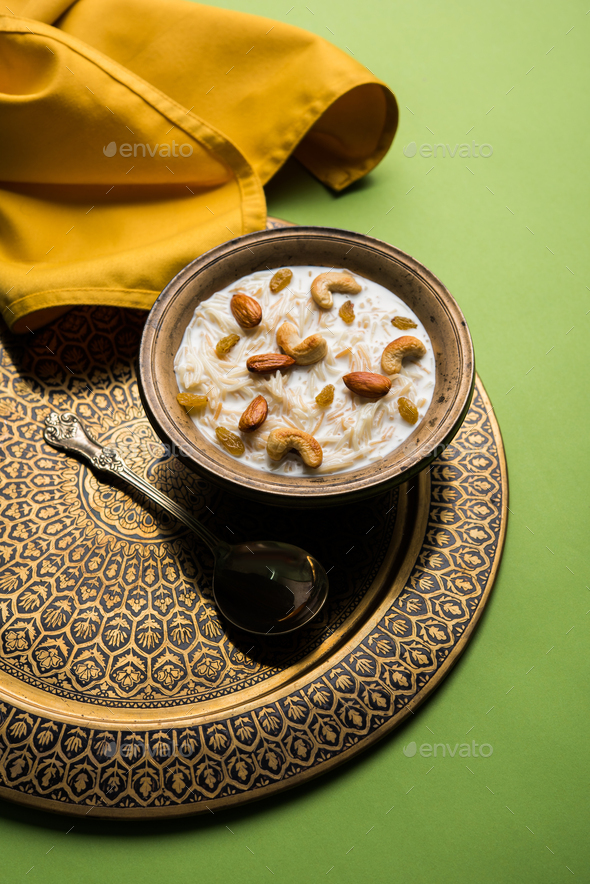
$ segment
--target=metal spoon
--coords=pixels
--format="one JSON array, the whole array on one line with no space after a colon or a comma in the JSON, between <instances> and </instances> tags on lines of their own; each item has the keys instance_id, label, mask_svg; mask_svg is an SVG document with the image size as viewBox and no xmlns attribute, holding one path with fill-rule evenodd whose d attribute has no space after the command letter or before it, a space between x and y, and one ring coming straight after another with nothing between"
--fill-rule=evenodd
<instances>
[{"instance_id":1,"label":"metal spoon","mask_svg":"<svg viewBox=\"0 0 590 884\"><path fill-rule=\"evenodd\" d=\"M75 414L68 412L60 414L53 412L45 420L44 439L52 446L79 454L98 470L115 474L140 491L193 531L211 550L215 559L213 589L215 601L222 615L234 625L248 632L273 635L290 632L303 626L316 616L326 600L328 589L328 578L322 565L305 551L293 545L272 541L260 541L230 545L217 538L181 506L130 470L115 449L100 446L82 425Z\"/></svg>"}]
</instances>

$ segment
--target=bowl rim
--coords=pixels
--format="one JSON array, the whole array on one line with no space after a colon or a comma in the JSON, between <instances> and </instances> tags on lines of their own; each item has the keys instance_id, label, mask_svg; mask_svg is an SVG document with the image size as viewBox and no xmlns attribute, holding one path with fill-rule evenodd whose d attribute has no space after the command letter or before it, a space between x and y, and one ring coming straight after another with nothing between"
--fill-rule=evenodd
<instances>
[{"instance_id":1,"label":"bowl rim","mask_svg":"<svg viewBox=\"0 0 590 884\"><path fill-rule=\"evenodd\" d=\"M468 410L473 393L475 374L473 345L466 320L456 301L441 281L419 261L396 247L368 235L337 228L295 225L258 231L230 240L204 253L182 268L163 289L149 313L143 330L138 357L138 386L147 416L159 437L188 466L204 474L217 484L246 496L262 499L269 504L301 506L338 504L340 498L348 502L399 484L419 472L444 450L459 428ZM202 271L263 241L284 241L288 244L302 237L336 241L339 245L361 246L393 261L419 279L446 314L461 357L459 382L443 416L427 437L402 458L395 458L396 448L386 457L394 460L386 466L379 460L357 470L318 476L286 476L269 473L244 465L220 450L218 460L209 457L171 415L157 381L155 366L159 336L173 313L174 303L184 290ZM399 448L406 449L414 436L413 432ZM192 429L198 433L198 429L188 417ZM422 419L416 430L425 425Z\"/></svg>"}]
</instances>

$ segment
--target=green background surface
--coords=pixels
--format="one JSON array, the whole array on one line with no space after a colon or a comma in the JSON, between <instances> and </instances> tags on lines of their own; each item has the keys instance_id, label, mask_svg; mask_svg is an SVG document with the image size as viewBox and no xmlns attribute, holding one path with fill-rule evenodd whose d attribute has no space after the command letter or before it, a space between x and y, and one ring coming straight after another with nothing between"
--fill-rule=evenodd
<instances>
[{"instance_id":1,"label":"green background surface","mask_svg":"<svg viewBox=\"0 0 590 884\"><path fill-rule=\"evenodd\" d=\"M590 310L588 239L590 131L588 120L590 14L576 2L387 2L383 0L311 0L311 7L274 0L231 0L217 5L268 16L312 30L349 50L395 90L401 110L400 127L390 154L369 177L336 197L292 162L267 186L269 213L300 223L350 228L389 241L419 259L442 279L464 309L474 340L478 368L499 417L508 459L512 510L502 565L492 597L479 628L456 668L409 724L342 769L280 797L230 812L172 822L127 824L65 818L0 804L0 882L84 883L261 881L404 882L411 884L522 882L590 881L588 822L588 642L590 597L588 565L587 394ZM494 746L491 758L404 757L407 743L461 743L471 739ZM473 140L493 146L492 157L405 157L402 149L411 142L459 144Z\"/></svg>"}]
</instances>

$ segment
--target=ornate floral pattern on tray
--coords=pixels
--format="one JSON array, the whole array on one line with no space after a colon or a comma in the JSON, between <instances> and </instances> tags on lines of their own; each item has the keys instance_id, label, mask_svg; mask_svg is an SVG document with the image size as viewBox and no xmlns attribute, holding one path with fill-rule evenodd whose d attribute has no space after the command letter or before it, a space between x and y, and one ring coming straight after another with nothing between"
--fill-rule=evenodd
<instances>
[{"instance_id":1,"label":"ornate floral pattern on tray","mask_svg":"<svg viewBox=\"0 0 590 884\"><path fill-rule=\"evenodd\" d=\"M488 598L501 555L507 509L507 481L501 438L480 380L464 425L452 445L414 482L362 504L317 512L280 511L234 498L191 473L156 438L141 408L133 364L145 314L111 308L78 308L26 339L4 333L0 367L0 794L16 801L65 812L120 817L180 815L244 802L302 782L347 759L390 731L426 697L461 652ZM131 467L208 522L213 530L229 540L264 534L308 548L330 570L330 602L306 632L262 642L227 628L217 615L211 596L212 555L184 527L134 493L102 483L87 467L47 446L42 437L43 420L51 410L76 412L101 442L116 446Z\"/></svg>"}]
</instances>

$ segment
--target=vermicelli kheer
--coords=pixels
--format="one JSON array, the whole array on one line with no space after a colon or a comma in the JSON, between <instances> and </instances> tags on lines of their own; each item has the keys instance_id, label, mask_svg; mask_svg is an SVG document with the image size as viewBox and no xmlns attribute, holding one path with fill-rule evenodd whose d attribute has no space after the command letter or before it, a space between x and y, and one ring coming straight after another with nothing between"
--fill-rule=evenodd
<instances>
[{"instance_id":1,"label":"vermicelli kheer","mask_svg":"<svg viewBox=\"0 0 590 884\"><path fill-rule=\"evenodd\" d=\"M423 417L432 399L435 380L435 363L431 342L423 325L406 304L383 286L347 271L313 266L293 267L254 273L223 289L198 305L184 334L174 365L180 396L198 429L212 442L259 470L284 474L315 475L356 469L383 458L403 442Z\"/></svg>"}]
</instances>

